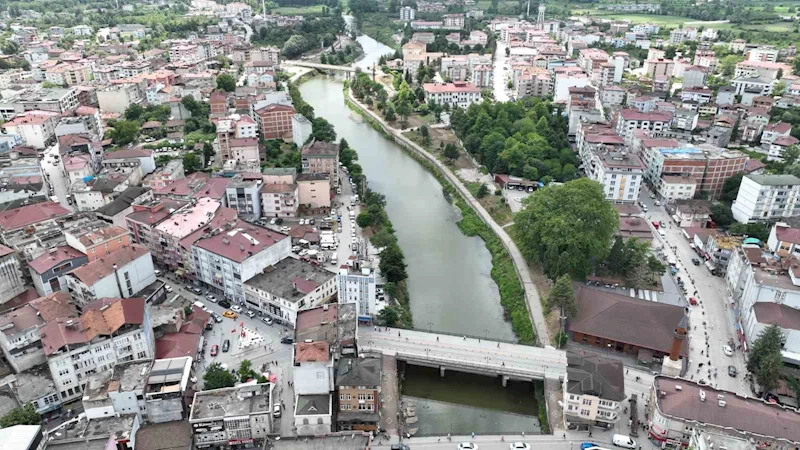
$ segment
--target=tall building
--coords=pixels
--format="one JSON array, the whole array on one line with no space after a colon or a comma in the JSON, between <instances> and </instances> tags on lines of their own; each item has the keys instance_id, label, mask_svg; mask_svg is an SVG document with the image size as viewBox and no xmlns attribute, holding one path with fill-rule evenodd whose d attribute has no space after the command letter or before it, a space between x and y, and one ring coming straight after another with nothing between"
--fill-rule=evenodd
<instances>
[{"instance_id":1,"label":"tall building","mask_svg":"<svg viewBox=\"0 0 800 450\"><path fill-rule=\"evenodd\" d=\"M23 275L16 252L12 249L0 244L0 304L4 304L18 295L25 291L26 287L24 282Z\"/></svg>"},{"instance_id":2,"label":"tall building","mask_svg":"<svg viewBox=\"0 0 800 450\"><path fill-rule=\"evenodd\" d=\"M314 174L323 174L327 176L332 186L338 186L339 180L338 174L339 160L339 148L337 144L321 141L314 141L303 147L301 151L302 167L303 173Z\"/></svg>"},{"instance_id":3,"label":"tall building","mask_svg":"<svg viewBox=\"0 0 800 450\"><path fill-rule=\"evenodd\" d=\"M247 444L264 445L263 440L273 433L272 404L279 399L273 397L274 384L269 383L259 384L209 390L195 393L189 417L194 435L194 448L214 446Z\"/></svg>"},{"instance_id":4,"label":"tall building","mask_svg":"<svg viewBox=\"0 0 800 450\"><path fill-rule=\"evenodd\" d=\"M740 223L765 222L775 221L800 215L800 178L790 175L759 175L747 174L742 180L737 197L731 208L734 218Z\"/></svg>"},{"instance_id":5,"label":"tall building","mask_svg":"<svg viewBox=\"0 0 800 450\"><path fill-rule=\"evenodd\" d=\"M121 298L130 298L137 294L156 280L151 254L148 249L137 244L119 249L110 255L102 257L74 270L66 275L67 285L74 302L79 307L83 307L92 302L106 297Z\"/></svg>"},{"instance_id":6,"label":"tall building","mask_svg":"<svg viewBox=\"0 0 800 450\"><path fill-rule=\"evenodd\" d=\"M376 276L374 268L368 263L358 260L353 256L347 264L341 264L337 277L339 296L339 303L352 303L357 305L357 311L359 320L370 320L379 313L380 305L377 299L376 292Z\"/></svg>"},{"instance_id":7,"label":"tall building","mask_svg":"<svg viewBox=\"0 0 800 450\"><path fill-rule=\"evenodd\" d=\"M413 7L409 6L403 6L400 10L400 20L403 21L407 22L415 19L415 11Z\"/></svg>"}]
</instances>

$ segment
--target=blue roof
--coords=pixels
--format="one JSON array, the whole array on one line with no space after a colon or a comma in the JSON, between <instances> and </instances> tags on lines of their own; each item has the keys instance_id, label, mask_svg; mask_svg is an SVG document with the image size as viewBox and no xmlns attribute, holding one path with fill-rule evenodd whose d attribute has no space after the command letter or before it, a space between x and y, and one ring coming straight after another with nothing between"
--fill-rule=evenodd
<instances>
[{"instance_id":1,"label":"blue roof","mask_svg":"<svg viewBox=\"0 0 800 450\"><path fill-rule=\"evenodd\" d=\"M663 148L659 148L659 152L663 154L668 154L689 153L700 153L701 151L700 149L693 147L666 148L661 147Z\"/></svg>"}]
</instances>

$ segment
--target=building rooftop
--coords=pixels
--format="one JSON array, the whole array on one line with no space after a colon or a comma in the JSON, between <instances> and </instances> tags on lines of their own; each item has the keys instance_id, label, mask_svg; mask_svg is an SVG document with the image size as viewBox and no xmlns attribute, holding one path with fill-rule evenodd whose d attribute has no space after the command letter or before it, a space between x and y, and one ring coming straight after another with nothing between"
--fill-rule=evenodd
<instances>
[{"instance_id":1,"label":"building rooftop","mask_svg":"<svg viewBox=\"0 0 800 450\"><path fill-rule=\"evenodd\" d=\"M356 310L356 304L327 304L306 310L298 311L296 320L295 335L297 342L314 341L326 341L334 352L339 351L340 347L353 345L355 341L357 325Z\"/></svg>"},{"instance_id":2,"label":"building rooftop","mask_svg":"<svg viewBox=\"0 0 800 450\"><path fill-rule=\"evenodd\" d=\"M6 231L18 229L50 219L64 217L73 213L56 202L43 202L32 205L28 205L13 209L0 212L0 227Z\"/></svg>"},{"instance_id":3,"label":"building rooftop","mask_svg":"<svg viewBox=\"0 0 800 450\"><path fill-rule=\"evenodd\" d=\"M329 143L324 141L314 141L302 148L302 156L333 157L337 156L339 152L339 148L338 144Z\"/></svg>"},{"instance_id":4,"label":"building rooftop","mask_svg":"<svg viewBox=\"0 0 800 450\"><path fill-rule=\"evenodd\" d=\"M319 341L315 342L297 342L295 350L295 363L310 362L328 362L330 358L329 351L329 344L325 341Z\"/></svg>"},{"instance_id":5,"label":"building rooftop","mask_svg":"<svg viewBox=\"0 0 800 450\"><path fill-rule=\"evenodd\" d=\"M114 216L131 206L137 197L139 197L150 191L150 188L144 187L129 187L114 199L111 203L107 204L96 210L96 213L108 217Z\"/></svg>"},{"instance_id":6,"label":"building rooftop","mask_svg":"<svg viewBox=\"0 0 800 450\"><path fill-rule=\"evenodd\" d=\"M130 233L126 228L110 225L105 227L89 229L85 228L77 230L70 230L70 234L78 238L81 244L87 247L92 247L114 239L117 239Z\"/></svg>"},{"instance_id":7,"label":"building rooftop","mask_svg":"<svg viewBox=\"0 0 800 450\"><path fill-rule=\"evenodd\" d=\"M353 386L379 386L381 382L381 359L375 358L343 358L338 361L336 369L336 387Z\"/></svg>"},{"instance_id":8,"label":"building rooftop","mask_svg":"<svg viewBox=\"0 0 800 450\"><path fill-rule=\"evenodd\" d=\"M84 390L83 401L95 401L104 400L109 398L109 393L116 392L128 392L143 391L152 365L154 361L149 360L143 360L124 362L119 362L112 367L114 368L98 373L89 375L87 379L87 384Z\"/></svg>"},{"instance_id":9,"label":"building rooftop","mask_svg":"<svg viewBox=\"0 0 800 450\"><path fill-rule=\"evenodd\" d=\"M149 249L143 246L136 244L129 246L125 246L121 247L116 251L110 254L99 258L70 272L69 275L73 276L89 287L102 279L114 273L115 267L120 268L141 257L149 253Z\"/></svg>"},{"instance_id":10,"label":"building rooftop","mask_svg":"<svg viewBox=\"0 0 800 450\"><path fill-rule=\"evenodd\" d=\"M147 380L147 393L151 394L156 393L160 393L173 392L177 390L184 391L187 387L193 361L193 357L179 357L163 359L157 359L154 361Z\"/></svg>"},{"instance_id":11,"label":"building rooftop","mask_svg":"<svg viewBox=\"0 0 800 450\"><path fill-rule=\"evenodd\" d=\"M569 350L567 354L567 392L574 394L590 394L598 396L602 399L610 400L619 402L626 398L624 387L624 370L622 361L615 359L604 358L593 353Z\"/></svg>"},{"instance_id":12,"label":"building rooftop","mask_svg":"<svg viewBox=\"0 0 800 450\"><path fill-rule=\"evenodd\" d=\"M661 376L657 376L654 381L654 389L660 394L655 396L656 406L660 412L668 417L675 418L748 434L751 438L761 441L762 436L790 442L795 447L800 441L800 415L794 410L750 396L744 397L731 392L715 389L706 385L700 385L688 380ZM704 393L705 401L701 397L701 392ZM724 400L724 406L720 404L720 400Z\"/></svg>"},{"instance_id":13,"label":"building rooftop","mask_svg":"<svg viewBox=\"0 0 800 450\"><path fill-rule=\"evenodd\" d=\"M788 330L800 330L800 310L791 307L784 304L765 302L756 302L753 306L757 321L762 324L777 325L783 329Z\"/></svg>"},{"instance_id":14,"label":"building rooftop","mask_svg":"<svg viewBox=\"0 0 800 450\"><path fill-rule=\"evenodd\" d=\"M306 262L288 256L273 266L268 267L262 272L249 280L244 284L269 293L289 302L296 303L310 293L336 276L336 274Z\"/></svg>"},{"instance_id":15,"label":"building rooftop","mask_svg":"<svg viewBox=\"0 0 800 450\"><path fill-rule=\"evenodd\" d=\"M174 421L158 424L150 424L140 427L136 433L136 450L184 450L193 448L193 437L191 425L188 421Z\"/></svg>"},{"instance_id":16,"label":"building rooftop","mask_svg":"<svg viewBox=\"0 0 800 450\"><path fill-rule=\"evenodd\" d=\"M44 363L43 365L35 366L23 372L9 375L0 381L0 387L14 381L16 388L16 395L21 403L25 404L36 401L47 395L56 394L57 390L48 366Z\"/></svg>"},{"instance_id":17,"label":"building rooftop","mask_svg":"<svg viewBox=\"0 0 800 450\"><path fill-rule=\"evenodd\" d=\"M197 392L194 397L194 401L192 405L189 420L191 422L208 420L218 418L231 418L260 413L271 414L271 404L272 384L268 383L262 384L248 385Z\"/></svg>"},{"instance_id":18,"label":"building rooftop","mask_svg":"<svg viewBox=\"0 0 800 450\"><path fill-rule=\"evenodd\" d=\"M433 93L431 94L440 93L480 93L480 89L472 83L458 81L456 82L443 84L431 83L424 83L423 88L426 93Z\"/></svg>"},{"instance_id":19,"label":"building rooftop","mask_svg":"<svg viewBox=\"0 0 800 450\"><path fill-rule=\"evenodd\" d=\"M750 179L760 185L774 186L793 185L800 185L800 178L790 175L765 175L747 174L745 177Z\"/></svg>"},{"instance_id":20,"label":"building rooftop","mask_svg":"<svg viewBox=\"0 0 800 450\"><path fill-rule=\"evenodd\" d=\"M88 420L82 417L69 426L59 428L58 433L50 432L47 447L56 445L59 450L66 448L78 450L87 448L94 449L94 444L101 441L105 446L111 438L113 441L130 439L136 417L136 413L128 415L105 417ZM73 443L77 441L81 445L74 447L63 447L57 444L66 443Z\"/></svg>"},{"instance_id":21,"label":"building rooftop","mask_svg":"<svg viewBox=\"0 0 800 450\"><path fill-rule=\"evenodd\" d=\"M41 431L41 425L15 425L7 428L0 429L0 442L4 443L1 447L5 450L26 450L30 448L34 441Z\"/></svg>"},{"instance_id":22,"label":"building rooftop","mask_svg":"<svg viewBox=\"0 0 800 450\"><path fill-rule=\"evenodd\" d=\"M664 353L669 353L675 327L679 324L685 313L684 308L650 301L581 286L577 288L576 299L578 314L568 322L570 331L606 339ZM684 340L681 355L688 356L688 343Z\"/></svg>"},{"instance_id":23,"label":"building rooftop","mask_svg":"<svg viewBox=\"0 0 800 450\"><path fill-rule=\"evenodd\" d=\"M299 395L297 398L297 403L295 413L295 415L325 415L330 414L331 397L329 393L324 395Z\"/></svg>"},{"instance_id":24,"label":"building rooftop","mask_svg":"<svg viewBox=\"0 0 800 450\"><path fill-rule=\"evenodd\" d=\"M156 230L161 233L172 236L178 239L182 239L194 231L208 224L214 216L215 212L220 208L221 203L213 199L207 198L201 198L195 204L181 210L170 216L168 220L165 220L156 226Z\"/></svg>"},{"instance_id":25,"label":"building rooftop","mask_svg":"<svg viewBox=\"0 0 800 450\"><path fill-rule=\"evenodd\" d=\"M193 245L215 254L240 263L252 256L286 239L291 239L287 235L237 219L220 229L218 234L202 238Z\"/></svg>"}]
</instances>

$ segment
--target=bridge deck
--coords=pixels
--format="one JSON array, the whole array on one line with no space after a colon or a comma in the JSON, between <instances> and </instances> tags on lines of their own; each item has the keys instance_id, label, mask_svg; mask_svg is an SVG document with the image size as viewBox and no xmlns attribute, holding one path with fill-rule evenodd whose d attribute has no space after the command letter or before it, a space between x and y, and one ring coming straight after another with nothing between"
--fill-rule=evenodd
<instances>
[{"instance_id":1,"label":"bridge deck","mask_svg":"<svg viewBox=\"0 0 800 450\"><path fill-rule=\"evenodd\" d=\"M514 378L533 379L558 379L564 377L567 363L566 352L552 348L545 348L505 343L470 337L462 337L418 331L394 329L390 328L386 331L375 331L374 327L361 327L359 331L359 348L361 352L377 352L413 362L434 365L439 365L456 370L475 371L482 373L507 375Z\"/></svg>"},{"instance_id":2,"label":"bridge deck","mask_svg":"<svg viewBox=\"0 0 800 450\"><path fill-rule=\"evenodd\" d=\"M294 66L311 68L323 70L328 70L348 72L354 72L356 71L355 67L349 66L334 65L294 60L286 60L281 63L288 65L292 65Z\"/></svg>"}]
</instances>

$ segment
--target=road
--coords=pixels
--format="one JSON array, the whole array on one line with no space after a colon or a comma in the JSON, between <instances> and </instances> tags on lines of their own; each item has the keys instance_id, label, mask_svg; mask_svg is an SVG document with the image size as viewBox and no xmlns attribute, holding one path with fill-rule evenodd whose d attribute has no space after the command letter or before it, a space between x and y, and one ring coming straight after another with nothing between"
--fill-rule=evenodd
<instances>
[{"instance_id":1,"label":"road","mask_svg":"<svg viewBox=\"0 0 800 450\"><path fill-rule=\"evenodd\" d=\"M43 172L46 176L46 180L49 186L53 188L55 194L58 198L60 204L66 208L72 210L67 200L69 194L67 180L64 173L63 166L63 159L59 154L59 147L57 144L44 150L45 157L40 162ZM54 164L53 156L59 156L58 163Z\"/></svg>"},{"instance_id":2,"label":"road","mask_svg":"<svg viewBox=\"0 0 800 450\"><path fill-rule=\"evenodd\" d=\"M253 363L254 370L260 371L263 364L268 364L267 370L277 375L277 382L275 390L276 402L278 398L287 406L278 422L282 436L294 435L293 424L294 393L288 382L293 378L292 346L280 343L281 336L294 336L293 330L288 327L280 325L269 326L260 321L259 317L250 318L241 313L236 320L224 318L222 323L214 323L213 331L203 334L208 343L196 375L198 379L198 389L202 389L202 378L208 365L214 362L227 365L229 369L238 369L241 360L248 359ZM213 312L219 314L226 310L215 303L187 291L184 283L176 283L173 276L162 277L158 278L172 288L174 293L178 293L189 299L197 299ZM241 322L246 327L254 330L263 337L265 345L241 351L238 347L239 333L231 331L238 330ZM216 358L210 355L212 345L218 345L220 350ZM225 339L230 340L230 352L221 351ZM277 364L269 363L277 360Z\"/></svg>"},{"instance_id":3,"label":"road","mask_svg":"<svg viewBox=\"0 0 800 450\"><path fill-rule=\"evenodd\" d=\"M368 327L362 327L359 331L360 351L375 349L389 355L400 354L422 361L429 360L433 363L448 365L451 361L454 366L463 365L483 371L510 375L517 374L526 378L540 378L544 375L550 379L558 379L563 377L566 370L566 352L554 349L497 342L479 338L457 336L408 330L403 330L388 328L381 331Z\"/></svg>"},{"instance_id":4,"label":"road","mask_svg":"<svg viewBox=\"0 0 800 450\"><path fill-rule=\"evenodd\" d=\"M668 225L665 231L666 239L653 230L657 240L657 245L666 243L664 250L668 257L676 257L680 265L678 275L685 281L688 295L698 300L698 305L690 307L690 328L689 334L690 352L690 364L686 377L693 380L702 380L715 385L719 388L741 394L753 395L744 380L746 362L741 351L735 350L732 357L724 356L723 347L731 338L735 338L732 310L728 301L727 290L724 278L715 276L703 265L695 266L691 260L698 257L683 234L681 229L672 222L664 208L655 206L647 191L643 187L640 199L648 208L647 219L652 228L652 221L660 221ZM740 373L738 377L730 377L727 372L728 365L734 365ZM718 371L716 378L711 371L712 367Z\"/></svg>"},{"instance_id":5,"label":"road","mask_svg":"<svg viewBox=\"0 0 800 450\"><path fill-rule=\"evenodd\" d=\"M506 51L507 46L503 43L498 41L496 45L493 80L494 97L496 101L503 102L510 100L510 95L507 87L508 75L506 67L507 62Z\"/></svg>"}]
</instances>

